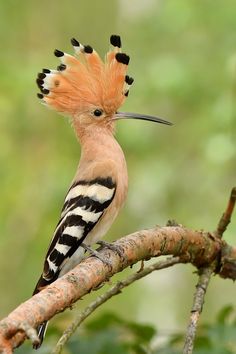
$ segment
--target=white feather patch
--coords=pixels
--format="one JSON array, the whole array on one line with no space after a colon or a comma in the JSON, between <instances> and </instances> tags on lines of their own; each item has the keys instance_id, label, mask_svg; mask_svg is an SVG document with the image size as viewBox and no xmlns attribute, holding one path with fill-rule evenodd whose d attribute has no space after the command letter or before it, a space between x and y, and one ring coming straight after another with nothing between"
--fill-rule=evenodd
<instances>
[{"instance_id":1,"label":"white feather patch","mask_svg":"<svg viewBox=\"0 0 236 354\"><path fill-rule=\"evenodd\" d=\"M82 218L86 223L91 222L96 223L100 216L102 215L103 211L97 213L85 210L81 207L76 207L78 208L75 208L70 211L65 210L65 211L62 215L62 219L55 230L54 235L56 234L58 230L64 222L66 222L67 217L73 215L81 216ZM65 234L69 234L76 237L80 238L83 234L84 228L79 226L80 225L73 225L75 226L66 227L64 231L62 232Z\"/></svg>"},{"instance_id":2,"label":"white feather patch","mask_svg":"<svg viewBox=\"0 0 236 354\"><path fill-rule=\"evenodd\" d=\"M62 254L64 254L64 255L69 251L71 247L64 244L57 243L55 246L55 249Z\"/></svg>"},{"instance_id":3,"label":"white feather patch","mask_svg":"<svg viewBox=\"0 0 236 354\"><path fill-rule=\"evenodd\" d=\"M64 229L63 234L67 234L73 237L80 238L83 236L84 228L79 226L79 225L77 226L68 226Z\"/></svg>"},{"instance_id":4,"label":"white feather patch","mask_svg":"<svg viewBox=\"0 0 236 354\"><path fill-rule=\"evenodd\" d=\"M85 210L84 210L80 207L78 207L74 209L66 214L66 217L70 215L76 215L81 216L83 220L87 223L90 222L94 223L97 222L97 221L102 214L103 213L102 211L97 213L92 212Z\"/></svg>"},{"instance_id":5,"label":"white feather patch","mask_svg":"<svg viewBox=\"0 0 236 354\"><path fill-rule=\"evenodd\" d=\"M49 267L49 269L53 271L55 273L57 271L58 267L51 261L50 262L50 258L49 260L50 254L48 258L47 259L47 260Z\"/></svg>"},{"instance_id":6,"label":"white feather patch","mask_svg":"<svg viewBox=\"0 0 236 354\"><path fill-rule=\"evenodd\" d=\"M80 46L73 46L74 49L76 54L79 55L82 51L83 53L84 46L80 44Z\"/></svg>"},{"instance_id":7,"label":"white feather patch","mask_svg":"<svg viewBox=\"0 0 236 354\"><path fill-rule=\"evenodd\" d=\"M89 186L87 185L78 185L71 189L68 193L66 197L65 201L78 197L80 195L82 195L90 198L101 203L103 203L108 200L111 199L114 193L114 188L110 189L104 186L98 184L94 184Z\"/></svg>"},{"instance_id":8,"label":"white feather patch","mask_svg":"<svg viewBox=\"0 0 236 354\"><path fill-rule=\"evenodd\" d=\"M60 270L61 268L59 276L61 276L60 277L65 274L72 269L78 264L81 262L84 257L84 253L85 253L84 249L81 247L79 247L70 258L66 258L62 264L61 263Z\"/></svg>"},{"instance_id":9,"label":"white feather patch","mask_svg":"<svg viewBox=\"0 0 236 354\"><path fill-rule=\"evenodd\" d=\"M45 89L49 89L49 90L53 87L54 87L53 83L54 77L55 75L52 73L48 74L45 75L47 76L43 79L44 83L43 86Z\"/></svg>"}]
</instances>

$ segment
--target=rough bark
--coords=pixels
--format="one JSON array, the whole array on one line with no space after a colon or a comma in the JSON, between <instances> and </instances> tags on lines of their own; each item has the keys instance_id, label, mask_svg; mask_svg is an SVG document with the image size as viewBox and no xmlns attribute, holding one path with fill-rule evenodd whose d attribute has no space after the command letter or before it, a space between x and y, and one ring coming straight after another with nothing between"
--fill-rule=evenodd
<instances>
[{"instance_id":1,"label":"rough bark","mask_svg":"<svg viewBox=\"0 0 236 354\"><path fill-rule=\"evenodd\" d=\"M100 253L104 258L108 258L111 263L111 267L103 263L98 258L90 257L77 266L71 271L38 294L23 303L0 322L0 353L8 354L11 353L13 348L21 344L27 335L34 342L36 341L34 328L40 323L51 318L57 313L62 312L76 301L109 279L112 275L141 260L147 260L153 257L164 255L171 255L180 257L180 262L185 263L192 263L195 267L200 268L212 264L214 261L216 265L215 272L225 278L236 279L236 248L230 246L224 241L216 237L209 232L189 230L181 226L172 226L170 227L158 227L151 229L140 231L122 238L113 243L120 248L123 254L122 256L111 250L106 248L102 249Z\"/></svg>"}]
</instances>

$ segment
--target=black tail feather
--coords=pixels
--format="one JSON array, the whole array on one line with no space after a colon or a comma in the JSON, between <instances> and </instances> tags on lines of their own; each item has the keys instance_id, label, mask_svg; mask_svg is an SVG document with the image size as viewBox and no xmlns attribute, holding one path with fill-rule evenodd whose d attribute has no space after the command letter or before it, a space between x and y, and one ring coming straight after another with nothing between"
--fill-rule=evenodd
<instances>
[{"instance_id":1,"label":"black tail feather","mask_svg":"<svg viewBox=\"0 0 236 354\"><path fill-rule=\"evenodd\" d=\"M48 321L45 321L36 328L39 339L39 343L34 345L33 344L33 349L39 349L43 342L46 330L47 329Z\"/></svg>"},{"instance_id":2,"label":"black tail feather","mask_svg":"<svg viewBox=\"0 0 236 354\"><path fill-rule=\"evenodd\" d=\"M39 343L33 345L33 349L39 349L43 342L45 334L47 329L48 321L44 321L36 328L37 334L39 338ZM38 293L46 287L50 282L47 281L41 276L37 284L33 293L33 295L37 294Z\"/></svg>"}]
</instances>

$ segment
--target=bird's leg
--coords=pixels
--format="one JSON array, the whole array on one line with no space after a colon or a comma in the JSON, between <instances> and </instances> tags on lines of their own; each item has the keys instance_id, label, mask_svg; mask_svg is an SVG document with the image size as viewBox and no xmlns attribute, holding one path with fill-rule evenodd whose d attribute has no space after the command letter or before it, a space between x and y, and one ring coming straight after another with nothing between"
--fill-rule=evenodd
<instances>
[{"instance_id":1,"label":"bird's leg","mask_svg":"<svg viewBox=\"0 0 236 354\"><path fill-rule=\"evenodd\" d=\"M89 246L84 243L83 242L80 246L86 251L91 255L89 256L93 256L97 258L110 267L112 267L112 263L106 258L102 257L100 253L93 249Z\"/></svg>"},{"instance_id":2,"label":"bird's leg","mask_svg":"<svg viewBox=\"0 0 236 354\"><path fill-rule=\"evenodd\" d=\"M107 242L102 240L96 242L97 244L103 247L108 247L106 248L110 249L115 252L122 258L124 257L124 254L122 248L119 246L117 246L112 243Z\"/></svg>"}]
</instances>

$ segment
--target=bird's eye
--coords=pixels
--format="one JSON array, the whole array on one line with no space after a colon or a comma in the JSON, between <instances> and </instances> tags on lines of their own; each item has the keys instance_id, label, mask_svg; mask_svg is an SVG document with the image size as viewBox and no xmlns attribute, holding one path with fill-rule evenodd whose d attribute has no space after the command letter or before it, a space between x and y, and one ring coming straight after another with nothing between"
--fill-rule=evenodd
<instances>
[{"instance_id":1,"label":"bird's eye","mask_svg":"<svg viewBox=\"0 0 236 354\"><path fill-rule=\"evenodd\" d=\"M93 112L94 116L98 117L102 115L103 113L104 112L100 109L95 109Z\"/></svg>"}]
</instances>

